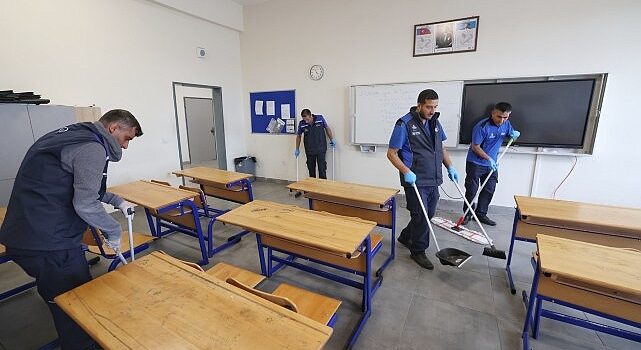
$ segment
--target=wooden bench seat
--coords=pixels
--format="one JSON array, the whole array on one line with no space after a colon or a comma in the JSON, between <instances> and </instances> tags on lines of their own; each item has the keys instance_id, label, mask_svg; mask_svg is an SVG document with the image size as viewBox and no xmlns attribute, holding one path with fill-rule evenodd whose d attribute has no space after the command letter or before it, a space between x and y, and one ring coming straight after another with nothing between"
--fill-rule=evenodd
<instances>
[{"instance_id":1,"label":"wooden bench seat","mask_svg":"<svg viewBox=\"0 0 641 350\"><path fill-rule=\"evenodd\" d=\"M154 237L149 235L134 232L133 235L134 247L137 247L143 244L148 243L154 240ZM92 235L91 240L87 239L84 243L92 243L86 245L89 252L96 254L101 255L100 248L96 244L96 243ZM121 239L121 247L120 245L121 252L129 251L130 247L128 235L128 231L123 231ZM115 254L113 250L105 245L103 248L107 256L114 256ZM90 231L88 234L91 235Z\"/></svg>"},{"instance_id":2,"label":"wooden bench seat","mask_svg":"<svg viewBox=\"0 0 641 350\"><path fill-rule=\"evenodd\" d=\"M280 296L288 299L296 305L299 313L308 317L322 324L328 324L337 311L341 303L341 301L297 287L283 283L282 282L272 293L273 295Z\"/></svg>"},{"instance_id":3,"label":"wooden bench seat","mask_svg":"<svg viewBox=\"0 0 641 350\"><path fill-rule=\"evenodd\" d=\"M259 274L251 271L247 270L222 262L220 262L210 269L205 272L221 280L225 281L229 278L232 278L252 288L253 288L265 279L265 276Z\"/></svg>"}]
</instances>

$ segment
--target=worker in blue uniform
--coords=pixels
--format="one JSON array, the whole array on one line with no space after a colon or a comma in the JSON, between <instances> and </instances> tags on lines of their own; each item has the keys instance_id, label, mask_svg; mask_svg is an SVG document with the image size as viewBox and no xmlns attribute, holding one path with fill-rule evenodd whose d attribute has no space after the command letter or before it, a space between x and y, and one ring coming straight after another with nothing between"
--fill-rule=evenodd
<instances>
[{"instance_id":1,"label":"worker in blue uniform","mask_svg":"<svg viewBox=\"0 0 641 350\"><path fill-rule=\"evenodd\" d=\"M432 270L433 265L424 252L429 247L429 228L415 192L412 187L415 183L430 218L434 216L439 196L438 186L442 184L442 171L441 164L446 167L451 181L458 182L458 174L451 161L447 151L442 144L447 138L442 126L438 120L440 113L436 111L438 104L438 94L431 89L421 91L417 99L417 106L413 106L407 114L398 119L391 135L387 156L390 161L399 171L401 184L405 192L408 210L411 216L409 224L401 231L397 241L408 247L411 253L411 258L421 267Z\"/></svg>"},{"instance_id":2,"label":"worker in blue uniform","mask_svg":"<svg viewBox=\"0 0 641 350\"><path fill-rule=\"evenodd\" d=\"M327 146L326 135L330 140L330 147L336 148L336 141L333 137L332 131L326 122L322 115L313 115L309 109L303 109L301 112L302 121L298 125L296 141L296 146L294 154L297 159L300 154L300 149L301 137L303 137L308 169L310 177L316 177L316 167L318 164L318 170L319 178L326 179L326 172L327 168L326 157Z\"/></svg>"},{"instance_id":3,"label":"worker in blue uniform","mask_svg":"<svg viewBox=\"0 0 641 350\"><path fill-rule=\"evenodd\" d=\"M113 194L106 191L107 171L109 162L118 162L122 156L122 150L127 148L130 140L143 134L140 125L133 115L126 110L116 109L106 113L95 123L78 123L61 128L44 135L33 144L26 154L17 173L4 221L0 230L0 243L6 246L6 254L28 274L35 279L38 292L50 309L62 349L94 349L98 346L54 301L55 297L91 280L91 276L82 246L83 233L89 225L100 229L104 236L106 245L116 251L120 251L121 233L120 224L106 212L102 203L107 203L121 210L125 215L134 205Z\"/></svg>"},{"instance_id":4,"label":"worker in blue uniform","mask_svg":"<svg viewBox=\"0 0 641 350\"><path fill-rule=\"evenodd\" d=\"M476 206L474 210L480 222L494 227L497 223L486 215L498 181L498 167L497 158L501 145L507 137L516 140L521 132L514 130L508 119L513 108L508 102L499 102L494 107L490 116L477 122L473 128L471 142L466 161L465 196L469 204L473 201L480 183L484 182L492 171L492 175L479 195ZM471 212L467 213L462 224L467 224L471 219ZM463 203L463 211L467 211L467 206Z\"/></svg>"}]
</instances>

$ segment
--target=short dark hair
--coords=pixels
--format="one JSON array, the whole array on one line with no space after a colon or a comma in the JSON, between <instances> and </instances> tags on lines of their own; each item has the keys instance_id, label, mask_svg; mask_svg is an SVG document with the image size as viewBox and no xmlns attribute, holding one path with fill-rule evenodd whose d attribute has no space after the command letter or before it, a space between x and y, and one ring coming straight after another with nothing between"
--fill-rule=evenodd
<instances>
[{"instance_id":1,"label":"short dark hair","mask_svg":"<svg viewBox=\"0 0 641 350\"><path fill-rule=\"evenodd\" d=\"M437 100L439 99L438 95L435 90L429 89L428 89L421 91L422 92L418 95L417 102L419 104L423 103L427 100Z\"/></svg>"},{"instance_id":2,"label":"short dark hair","mask_svg":"<svg viewBox=\"0 0 641 350\"><path fill-rule=\"evenodd\" d=\"M308 109L303 109L301 112L301 117L308 116L310 116L311 118L312 114L311 111Z\"/></svg>"},{"instance_id":3,"label":"short dark hair","mask_svg":"<svg viewBox=\"0 0 641 350\"><path fill-rule=\"evenodd\" d=\"M512 111L512 107L510 103L506 102L500 102L495 104L494 109L495 109L501 112L510 112Z\"/></svg>"},{"instance_id":4,"label":"short dark hair","mask_svg":"<svg viewBox=\"0 0 641 350\"><path fill-rule=\"evenodd\" d=\"M107 112L98 120L106 127L110 124L115 122L125 127L130 128L135 128L136 130L135 136L139 137L143 135L143 133L140 125L136 118L129 111L121 109L115 109Z\"/></svg>"}]
</instances>

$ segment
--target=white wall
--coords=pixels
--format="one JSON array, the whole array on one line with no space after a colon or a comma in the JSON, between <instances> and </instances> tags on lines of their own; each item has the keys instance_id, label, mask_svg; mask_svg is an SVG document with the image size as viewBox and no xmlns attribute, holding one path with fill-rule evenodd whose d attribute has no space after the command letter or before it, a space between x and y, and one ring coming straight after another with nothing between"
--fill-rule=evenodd
<instances>
[{"instance_id":1,"label":"white wall","mask_svg":"<svg viewBox=\"0 0 641 350\"><path fill-rule=\"evenodd\" d=\"M24 1L0 0L0 32L5 33L0 38L0 87L17 91L34 91L56 104L86 106L94 104L105 112L114 108L129 109L139 120L145 135L132 141L121 162L110 165L110 185L142 178L171 178L168 173L180 168L171 82L176 81L222 87L226 135L236 135L247 129L246 123L240 118L242 98L239 32L188 15L148 1L136 0L100 1L96 0ZM245 153L246 144L242 138L228 137L226 146L230 169L234 157ZM208 48L209 54L204 60L196 57L197 46Z\"/></svg>"},{"instance_id":2,"label":"white wall","mask_svg":"<svg viewBox=\"0 0 641 350\"><path fill-rule=\"evenodd\" d=\"M387 160L384 148L373 154L361 154L356 147L349 146L348 85L360 84L559 75L607 72L609 76L593 156L579 158L575 170L557 194L557 198L605 204L641 207L641 165L635 133L641 128L634 96L641 80L641 50L640 1L510 1L356 0L273 0L263 4L245 7L244 30L241 35L241 46L244 87L243 106L247 106L249 91L296 89L298 114L303 107L324 115L334 128L339 144L337 151L337 179L399 188L397 173ZM537 179L533 185L534 155L507 154L502 162L500 183L493 204L512 205L514 194L550 197L571 166L575 158L539 156ZM480 15L478 47L477 52L412 58L412 32L415 24L460 18ZM293 160L294 138L249 134L246 128L249 153L257 157L260 165L257 170L259 176L289 179L296 177ZM325 66L325 77L320 81L310 81L307 72L313 63ZM464 174L465 152L451 152L459 173ZM454 186L446 184L447 193L455 194ZM249 120L249 108L243 107L244 119Z\"/></svg>"}]
</instances>

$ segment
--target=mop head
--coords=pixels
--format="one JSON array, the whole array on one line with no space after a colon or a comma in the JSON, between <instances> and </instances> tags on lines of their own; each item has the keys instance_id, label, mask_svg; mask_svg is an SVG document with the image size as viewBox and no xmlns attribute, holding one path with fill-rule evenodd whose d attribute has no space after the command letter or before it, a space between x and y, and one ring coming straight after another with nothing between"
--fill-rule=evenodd
<instances>
[{"instance_id":1,"label":"mop head","mask_svg":"<svg viewBox=\"0 0 641 350\"><path fill-rule=\"evenodd\" d=\"M490 244L484 236L480 233L476 231L470 229L463 226L458 226L452 221L444 218L438 217L433 217L431 220L432 223L442 228L447 231L481 245L486 245Z\"/></svg>"},{"instance_id":2,"label":"mop head","mask_svg":"<svg viewBox=\"0 0 641 350\"><path fill-rule=\"evenodd\" d=\"M299 198L302 194L302 192L296 192L294 195L295 198Z\"/></svg>"}]
</instances>

